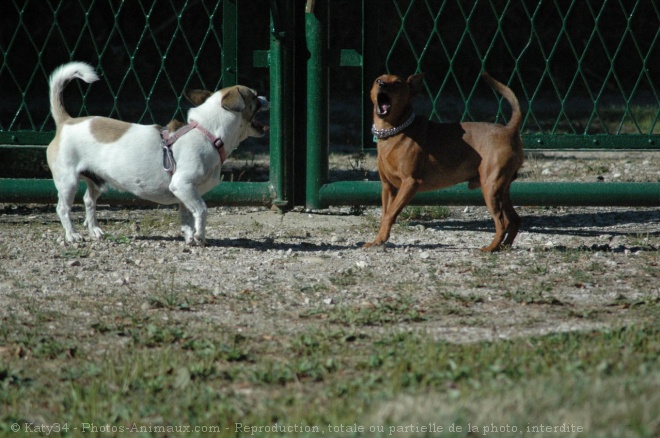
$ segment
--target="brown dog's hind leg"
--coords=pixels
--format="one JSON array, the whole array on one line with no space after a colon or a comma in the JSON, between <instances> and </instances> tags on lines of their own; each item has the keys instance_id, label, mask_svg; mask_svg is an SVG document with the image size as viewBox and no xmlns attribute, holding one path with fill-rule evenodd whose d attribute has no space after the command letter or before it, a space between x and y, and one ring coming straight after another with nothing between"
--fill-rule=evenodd
<instances>
[{"instance_id":1,"label":"brown dog's hind leg","mask_svg":"<svg viewBox=\"0 0 660 438\"><path fill-rule=\"evenodd\" d=\"M502 183L482 182L482 191L486 205L492 217L495 224L495 235L491 244L480 249L483 252L490 252L499 251L504 240L506 231L509 225L507 216L504 209Z\"/></svg>"},{"instance_id":2,"label":"brown dog's hind leg","mask_svg":"<svg viewBox=\"0 0 660 438\"><path fill-rule=\"evenodd\" d=\"M498 251L507 246L511 246L518 232L521 220L514 208L511 200L509 191L511 180L502 180L505 178L501 176L495 182L484 182L481 184L485 202L494 221L496 230L495 235L491 244L485 247L481 248L481 251L488 252Z\"/></svg>"},{"instance_id":3,"label":"brown dog's hind leg","mask_svg":"<svg viewBox=\"0 0 660 438\"><path fill-rule=\"evenodd\" d=\"M391 229L397 218L403 209L410 201L416 193L419 185L415 179L410 178L403 181L396 196L392 197L394 189L389 183L383 182L382 202L383 206L379 233L374 241L363 245L364 248L383 245L389 238Z\"/></svg>"},{"instance_id":4,"label":"brown dog's hind leg","mask_svg":"<svg viewBox=\"0 0 660 438\"><path fill-rule=\"evenodd\" d=\"M506 236L502 244L504 247L512 245L514 240L517 235L520 225L521 221L520 217L515 210L511 201L509 193L509 187L507 187L505 191L504 200L504 213L507 219L508 225L506 229Z\"/></svg>"}]
</instances>

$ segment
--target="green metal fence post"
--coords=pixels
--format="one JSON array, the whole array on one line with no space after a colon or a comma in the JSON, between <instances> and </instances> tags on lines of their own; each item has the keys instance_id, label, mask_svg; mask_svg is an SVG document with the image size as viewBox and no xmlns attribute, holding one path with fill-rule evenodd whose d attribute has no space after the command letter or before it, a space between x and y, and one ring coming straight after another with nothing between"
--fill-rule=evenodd
<instances>
[{"instance_id":1,"label":"green metal fence post","mask_svg":"<svg viewBox=\"0 0 660 438\"><path fill-rule=\"evenodd\" d=\"M307 48L305 32L306 18L305 7L308 0L294 0L293 7L294 51L295 55L294 60L295 65L293 78L294 84L293 88L294 92L293 104L295 109L293 124L293 163L291 180L292 184L292 192L291 205L305 205L308 154L307 149L307 113L305 109L308 105L307 75L306 71L309 54Z\"/></svg>"},{"instance_id":2,"label":"green metal fence post","mask_svg":"<svg viewBox=\"0 0 660 438\"><path fill-rule=\"evenodd\" d=\"M322 208L319 195L321 187L327 182L328 176L328 67L327 53L328 47L327 27L328 5L327 0L307 0L305 19L307 48L310 56L307 62L307 154L306 191L306 207L310 209Z\"/></svg>"},{"instance_id":3,"label":"green metal fence post","mask_svg":"<svg viewBox=\"0 0 660 438\"><path fill-rule=\"evenodd\" d=\"M272 204L282 211L289 207L292 198L291 169L292 165L293 129L293 74L294 70L293 33L291 25L292 4L294 0L271 0L271 45L270 49L271 57L270 73L271 89L271 129L270 134L271 144L270 179L277 194Z\"/></svg>"}]
</instances>

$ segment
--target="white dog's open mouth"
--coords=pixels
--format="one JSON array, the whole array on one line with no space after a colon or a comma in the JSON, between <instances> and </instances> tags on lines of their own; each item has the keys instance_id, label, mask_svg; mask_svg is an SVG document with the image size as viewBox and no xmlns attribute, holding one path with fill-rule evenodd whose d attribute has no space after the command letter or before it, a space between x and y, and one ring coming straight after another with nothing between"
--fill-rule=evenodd
<instances>
[{"instance_id":1,"label":"white dog's open mouth","mask_svg":"<svg viewBox=\"0 0 660 438\"><path fill-rule=\"evenodd\" d=\"M265 134L265 132L269 129L269 125L262 123L257 120L253 118L251 122L251 126L258 132Z\"/></svg>"},{"instance_id":2,"label":"white dog's open mouth","mask_svg":"<svg viewBox=\"0 0 660 438\"><path fill-rule=\"evenodd\" d=\"M258 99L258 107L253 116L251 120L251 124L252 128L261 134L264 135L266 131L268 131L269 127L270 126L256 119L259 115L259 114L269 110L270 106L269 102L263 97L259 96Z\"/></svg>"},{"instance_id":3,"label":"white dog's open mouth","mask_svg":"<svg viewBox=\"0 0 660 438\"><path fill-rule=\"evenodd\" d=\"M380 116L386 116L390 112L391 106L391 99L387 93L381 92L377 94L377 98L376 113Z\"/></svg>"}]
</instances>

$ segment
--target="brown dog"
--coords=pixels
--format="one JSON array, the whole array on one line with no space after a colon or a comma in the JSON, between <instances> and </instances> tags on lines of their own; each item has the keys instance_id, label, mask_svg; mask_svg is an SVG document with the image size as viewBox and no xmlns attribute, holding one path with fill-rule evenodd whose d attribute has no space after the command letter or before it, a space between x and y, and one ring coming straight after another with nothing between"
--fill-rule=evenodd
<instances>
[{"instance_id":1,"label":"brown dog","mask_svg":"<svg viewBox=\"0 0 660 438\"><path fill-rule=\"evenodd\" d=\"M417 192L435 190L467 181L470 189L481 187L486 204L494 220L496 229L495 236L491 244L480 250L491 252L512 244L519 228L520 218L514 209L509 194L510 187L524 161L523 144L519 133L523 117L516 97L510 89L484 72L482 76L494 90L502 94L512 107L512 117L506 126L497 124L472 122L458 123L434 123L415 116L410 100L421 88L423 74L413 75L406 80L396 75L382 75L375 80L371 90L371 98L374 105L374 122L372 131L378 139L378 167L382 185L382 214L380 230L375 240L364 247L383 245L388 240L391 228L399 214Z\"/></svg>"}]
</instances>

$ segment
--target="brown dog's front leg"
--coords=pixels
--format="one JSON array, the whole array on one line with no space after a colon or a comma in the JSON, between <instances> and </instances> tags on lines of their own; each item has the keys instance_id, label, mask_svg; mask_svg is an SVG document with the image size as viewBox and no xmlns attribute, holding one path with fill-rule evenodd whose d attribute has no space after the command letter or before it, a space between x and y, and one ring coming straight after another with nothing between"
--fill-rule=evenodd
<instances>
[{"instance_id":1,"label":"brown dog's front leg","mask_svg":"<svg viewBox=\"0 0 660 438\"><path fill-rule=\"evenodd\" d=\"M365 244L363 247L381 246L389 239L391 229L396 219L403 209L412 199L416 193L418 188L418 184L416 180L410 178L403 181L396 195L392 201L393 188L388 184L384 183L382 197L383 206L379 233L373 242ZM386 198L388 201L386 206Z\"/></svg>"}]
</instances>

